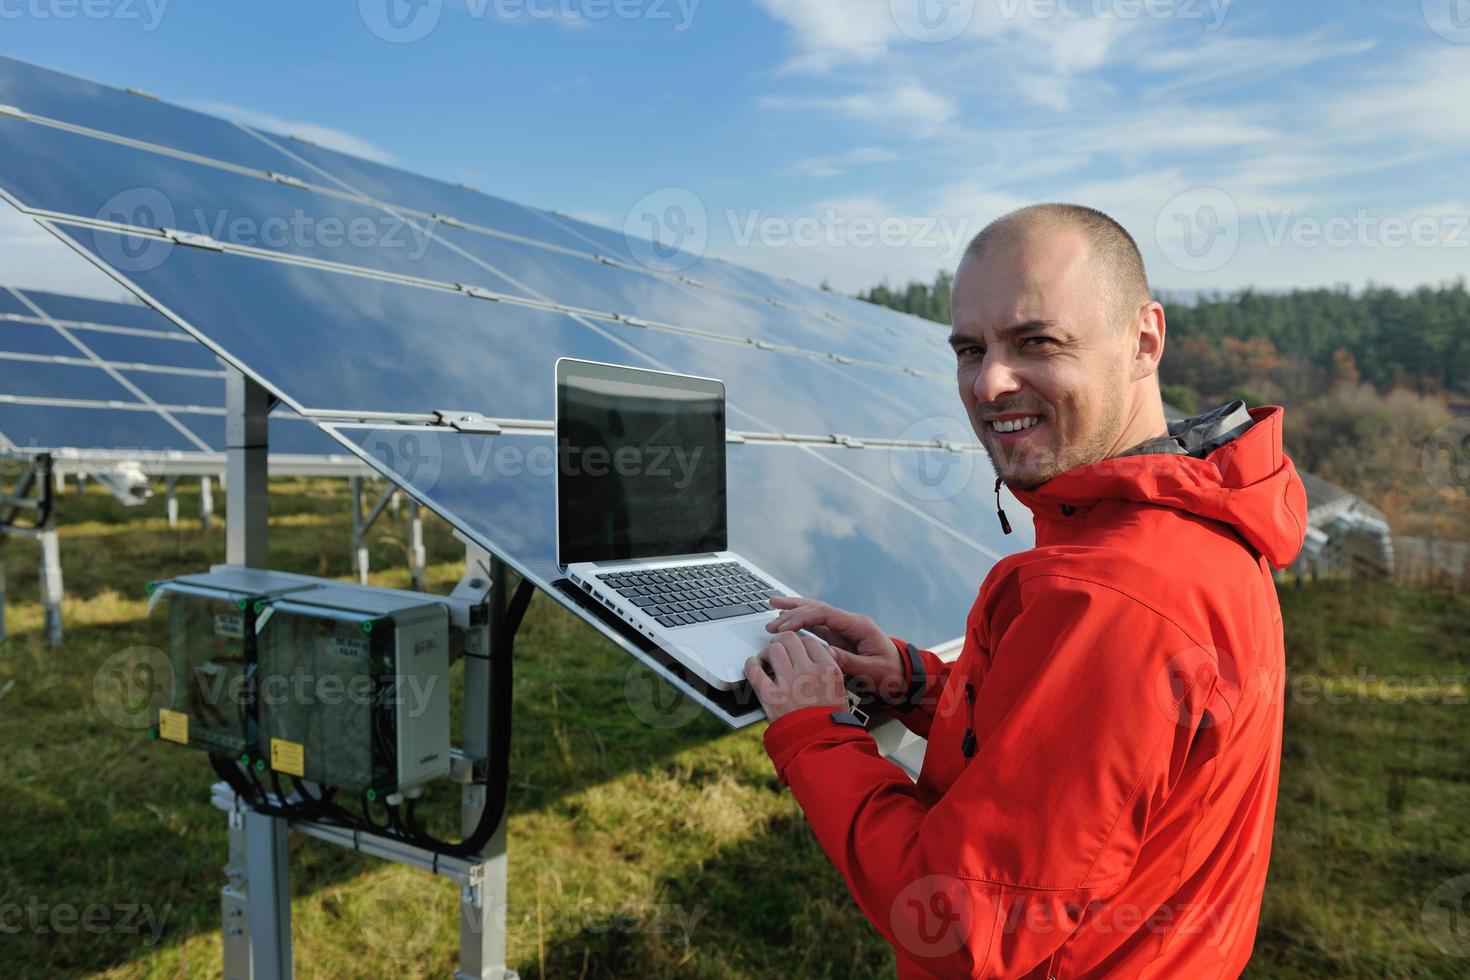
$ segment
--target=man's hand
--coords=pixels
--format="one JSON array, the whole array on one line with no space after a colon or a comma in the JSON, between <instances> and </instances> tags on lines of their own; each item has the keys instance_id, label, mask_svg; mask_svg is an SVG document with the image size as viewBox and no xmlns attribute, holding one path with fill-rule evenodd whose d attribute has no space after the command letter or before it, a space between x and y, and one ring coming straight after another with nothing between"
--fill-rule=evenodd
<instances>
[{"instance_id":1,"label":"man's hand","mask_svg":"<svg viewBox=\"0 0 1470 980\"><path fill-rule=\"evenodd\" d=\"M781 632L761 655L750 658L745 665L745 674L771 723L787 714L809 707L825 707L835 711L847 709L847 698L842 673L827 645L811 636L802 637L792 632Z\"/></svg>"},{"instance_id":2,"label":"man's hand","mask_svg":"<svg viewBox=\"0 0 1470 980\"><path fill-rule=\"evenodd\" d=\"M771 605L782 612L765 627L771 632L807 630L831 645L831 654L844 675L855 678L886 702L896 702L903 696L905 689L905 672L903 660L894 643L871 618L831 607L817 600L796 597L776 596L770 599Z\"/></svg>"}]
</instances>

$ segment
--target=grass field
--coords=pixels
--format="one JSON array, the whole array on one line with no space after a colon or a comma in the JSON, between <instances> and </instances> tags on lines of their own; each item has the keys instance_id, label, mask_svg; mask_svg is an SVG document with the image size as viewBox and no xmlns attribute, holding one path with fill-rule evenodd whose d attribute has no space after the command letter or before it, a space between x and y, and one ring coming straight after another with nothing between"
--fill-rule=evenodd
<instances>
[{"instance_id":1,"label":"grass field","mask_svg":"<svg viewBox=\"0 0 1470 980\"><path fill-rule=\"evenodd\" d=\"M510 810L510 960L523 977L878 977L891 975L891 953L856 910L764 756L759 727L734 734L704 717L674 728L645 724L628 705L642 678L626 656L538 596L519 639ZM153 743L106 720L94 699L94 678L113 653L149 641L143 584L223 560L223 531L201 531L195 499L184 495L180 529L168 529L161 498L126 512L101 492L72 492L62 498L67 640L58 651L41 641L34 544L5 541L10 635L0 654L0 977L215 977L221 975L217 903L225 854L225 818L207 803L212 776L201 754ZM1446 956L1425 931L1421 914L1436 885L1470 871L1470 712L1463 689L1470 662L1470 598L1328 583L1283 592L1292 680L1275 852L1252 977L1470 977L1470 957ZM293 843L293 906L297 975L303 977L450 977L457 950L456 888L447 882L309 841ZM347 495L341 482L297 481L272 484L272 566L285 570L345 578L349 567ZM402 530L385 517L373 540L374 584L407 587ZM447 591L459 576L463 551L442 526L429 526L430 590ZM1456 933L1430 932L1470 954L1469 917Z\"/></svg>"}]
</instances>

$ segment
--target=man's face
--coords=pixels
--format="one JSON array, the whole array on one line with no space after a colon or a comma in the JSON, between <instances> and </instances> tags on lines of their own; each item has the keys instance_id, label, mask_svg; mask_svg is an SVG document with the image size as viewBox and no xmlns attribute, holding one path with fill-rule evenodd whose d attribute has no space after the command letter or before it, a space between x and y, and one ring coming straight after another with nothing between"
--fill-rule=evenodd
<instances>
[{"instance_id":1,"label":"man's face","mask_svg":"<svg viewBox=\"0 0 1470 980\"><path fill-rule=\"evenodd\" d=\"M1000 476L1013 490L1031 490L1072 468L1103 459L1126 447L1116 445L1125 427L1131 359L1130 334L1097 276L1084 234L1070 229L1030 233L1018 242L994 244L978 258L966 258L958 271L953 294L954 335L950 338L956 354L959 391L971 423Z\"/></svg>"}]
</instances>

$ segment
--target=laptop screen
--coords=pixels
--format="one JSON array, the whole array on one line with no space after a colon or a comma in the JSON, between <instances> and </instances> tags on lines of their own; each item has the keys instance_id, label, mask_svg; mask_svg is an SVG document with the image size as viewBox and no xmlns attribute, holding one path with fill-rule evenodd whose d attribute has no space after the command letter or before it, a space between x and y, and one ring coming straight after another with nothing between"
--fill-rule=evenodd
<instances>
[{"instance_id":1,"label":"laptop screen","mask_svg":"<svg viewBox=\"0 0 1470 980\"><path fill-rule=\"evenodd\" d=\"M725 425L724 388L718 381L562 358L557 364L557 448L558 562L564 566L575 562L632 559L721 551L727 548Z\"/></svg>"}]
</instances>

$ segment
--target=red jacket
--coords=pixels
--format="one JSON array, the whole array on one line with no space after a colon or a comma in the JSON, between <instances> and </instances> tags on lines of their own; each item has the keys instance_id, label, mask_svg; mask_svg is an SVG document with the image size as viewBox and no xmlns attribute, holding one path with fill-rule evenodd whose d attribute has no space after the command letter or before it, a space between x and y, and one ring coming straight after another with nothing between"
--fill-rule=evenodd
<instances>
[{"instance_id":1,"label":"red jacket","mask_svg":"<svg viewBox=\"0 0 1470 980\"><path fill-rule=\"evenodd\" d=\"M925 697L900 719L929 742L918 783L880 756L870 735L816 707L786 715L767 728L766 749L864 913L897 951L899 977L1235 977L1252 950L1268 864L1281 751L1284 672L1281 616L1269 567L1289 565L1304 541L1305 490L1281 444L1282 408L1251 409L1252 427L1208 455L1128 454L1073 469L1018 497L1035 515L1036 548L1000 560L987 575L967 622L963 651L952 665L921 651Z\"/></svg>"}]
</instances>

